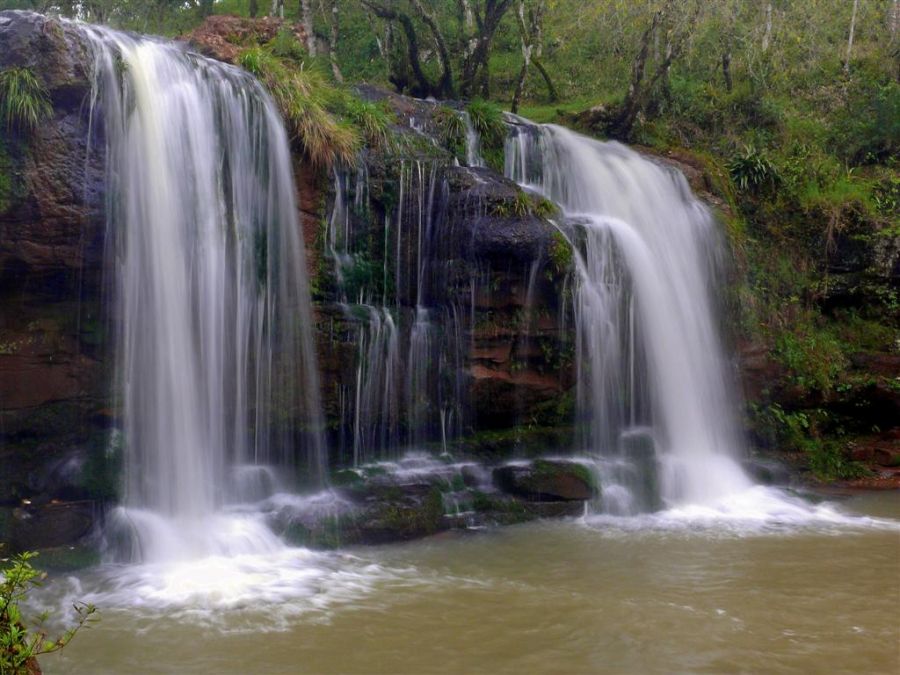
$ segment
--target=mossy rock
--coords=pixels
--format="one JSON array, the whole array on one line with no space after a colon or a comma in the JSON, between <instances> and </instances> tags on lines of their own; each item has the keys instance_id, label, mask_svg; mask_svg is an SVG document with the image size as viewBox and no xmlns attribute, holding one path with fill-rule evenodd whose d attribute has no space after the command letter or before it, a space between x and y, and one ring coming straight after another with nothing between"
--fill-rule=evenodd
<instances>
[{"instance_id":1,"label":"mossy rock","mask_svg":"<svg viewBox=\"0 0 900 675\"><path fill-rule=\"evenodd\" d=\"M576 462L560 460L536 460L528 465L514 464L498 467L493 471L493 480L496 486L505 492L533 501L586 501L595 497L598 491L597 483L591 471L584 465Z\"/></svg>"}]
</instances>

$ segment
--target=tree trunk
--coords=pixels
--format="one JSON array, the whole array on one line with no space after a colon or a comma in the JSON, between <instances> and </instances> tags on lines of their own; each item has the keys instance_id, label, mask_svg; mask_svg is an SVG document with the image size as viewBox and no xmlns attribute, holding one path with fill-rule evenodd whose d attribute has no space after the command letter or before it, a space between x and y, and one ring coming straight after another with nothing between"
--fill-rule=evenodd
<instances>
[{"instance_id":1,"label":"tree trunk","mask_svg":"<svg viewBox=\"0 0 900 675\"><path fill-rule=\"evenodd\" d=\"M310 56L316 56L317 51L315 33L314 35L312 9L310 0L300 0L300 21L304 31L305 37L305 45L307 52Z\"/></svg>"},{"instance_id":2,"label":"tree trunk","mask_svg":"<svg viewBox=\"0 0 900 675\"><path fill-rule=\"evenodd\" d=\"M337 0L332 0L331 5L331 28L329 44L329 57L334 78L339 83L343 83L343 76L339 66L337 55L337 46L339 34L339 12Z\"/></svg>"},{"instance_id":3,"label":"tree trunk","mask_svg":"<svg viewBox=\"0 0 900 675\"><path fill-rule=\"evenodd\" d=\"M493 39L497 29L505 14L512 4L512 0L486 0L483 16L476 14L475 18L478 29L478 33L475 38L474 48L464 61L460 83L460 91L464 97L469 97L474 93L477 83L481 85L482 93L488 89L488 61Z\"/></svg>"},{"instance_id":4,"label":"tree trunk","mask_svg":"<svg viewBox=\"0 0 900 675\"><path fill-rule=\"evenodd\" d=\"M611 124L610 129L617 135L627 137L630 133L640 109L642 97L642 87L651 41L663 15L663 10L658 10L654 15L649 26L642 35L640 48L632 66L632 76L626 96L618 114Z\"/></svg>"},{"instance_id":5,"label":"tree trunk","mask_svg":"<svg viewBox=\"0 0 900 675\"><path fill-rule=\"evenodd\" d=\"M429 29L435 41L437 48L442 70L441 79L438 86L440 96L454 97L453 70L446 42L435 17L425 8L420 0L411 0L411 4L423 22Z\"/></svg>"},{"instance_id":6,"label":"tree trunk","mask_svg":"<svg viewBox=\"0 0 900 675\"><path fill-rule=\"evenodd\" d=\"M523 61L518 78L514 96L511 105L511 112L517 113L523 94L529 66L531 61L532 48L531 37L525 19L525 4L524 0L519 0L516 10L517 25L519 29Z\"/></svg>"},{"instance_id":7,"label":"tree trunk","mask_svg":"<svg viewBox=\"0 0 900 675\"><path fill-rule=\"evenodd\" d=\"M532 58L532 63L541 75L544 80L548 90L548 94L550 102L556 102L560 99L559 94L552 81L541 60L537 58Z\"/></svg>"},{"instance_id":8,"label":"tree trunk","mask_svg":"<svg viewBox=\"0 0 900 675\"><path fill-rule=\"evenodd\" d=\"M855 28L858 6L858 0L854 0L851 18L851 21L847 47L845 60L844 61L844 73L849 75L850 67L850 62L852 49L854 38Z\"/></svg>"},{"instance_id":9,"label":"tree trunk","mask_svg":"<svg viewBox=\"0 0 900 675\"><path fill-rule=\"evenodd\" d=\"M893 0L893 3L888 12L887 22L890 35L890 45L894 44L900 31L900 0Z\"/></svg>"},{"instance_id":10,"label":"tree trunk","mask_svg":"<svg viewBox=\"0 0 900 675\"><path fill-rule=\"evenodd\" d=\"M258 0L250 0L249 5L249 16L252 18L256 18L259 10Z\"/></svg>"},{"instance_id":11,"label":"tree trunk","mask_svg":"<svg viewBox=\"0 0 900 675\"><path fill-rule=\"evenodd\" d=\"M769 48L771 38L772 26L772 14L773 8L771 2L767 4L766 11L766 15L765 28L761 48L762 52L766 53Z\"/></svg>"},{"instance_id":12,"label":"tree trunk","mask_svg":"<svg viewBox=\"0 0 900 675\"><path fill-rule=\"evenodd\" d=\"M418 39L412 19L408 15L376 3L372 0L360 0L377 17L390 21L395 21L399 23L405 35L407 46L406 64L413 72L417 85L410 88L414 95L425 97L436 94L437 88L428 79L422 68L419 51ZM406 77L391 79L402 92Z\"/></svg>"}]
</instances>

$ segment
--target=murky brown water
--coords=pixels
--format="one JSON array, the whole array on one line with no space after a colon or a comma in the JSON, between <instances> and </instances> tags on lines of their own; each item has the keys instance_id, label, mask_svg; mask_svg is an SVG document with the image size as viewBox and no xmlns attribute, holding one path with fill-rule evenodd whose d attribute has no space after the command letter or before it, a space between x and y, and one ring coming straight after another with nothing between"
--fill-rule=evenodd
<instances>
[{"instance_id":1,"label":"murky brown water","mask_svg":"<svg viewBox=\"0 0 900 675\"><path fill-rule=\"evenodd\" d=\"M103 608L101 623L78 637L62 654L42 660L46 673L508 673L823 672L900 673L900 530L883 527L817 524L781 527L697 526L672 527L624 522L549 522L312 558L302 564L316 570L303 594L267 591L267 599L244 599L225 608L212 599L170 610L161 607ZM843 502L842 509L900 520L900 493L859 495ZM116 585L112 578L99 581L88 574L70 589L74 597L98 584ZM122 589L140 596L139 585Z\"/></svg>"}]
</instances>

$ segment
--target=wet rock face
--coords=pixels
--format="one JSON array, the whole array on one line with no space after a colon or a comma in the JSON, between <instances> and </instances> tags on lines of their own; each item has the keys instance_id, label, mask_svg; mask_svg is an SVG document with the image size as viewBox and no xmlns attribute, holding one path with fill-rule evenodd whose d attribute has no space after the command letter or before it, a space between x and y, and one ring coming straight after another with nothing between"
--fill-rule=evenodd
<instances>
[{"instance_id":1,"label":"wet rock face","mask_svg":"<svg viewBox=\"0 0 900 675\"><path fill-rule=\"evenodd\" d=\"M328 340L321 343L326 409L335 429L353 428L358 374L365 390L366 374L359 345L371 346L373 309L382 322L388 310L398 333L400 374L395 384L378 390L400 390L399 419L404 420L406 402L424 392L426 429L418 440L448 440L485 429L507 429L534 417L540 407L560 398L573 385L572 336L560 331L560 315L570 309L561 294L565 273L552 264L551 253L559 243L557 229L533 207L540 202L490 168L464 166L465 158L450 151L440 126L454 114L449 107L361 87L362 97L389 105L394 114L395 147L368 149L359 168L342 174L326 211L332 212L320 241L320 312L327 317ZM429 348L432 378L416 392L409 392L413 325L423 309L427 312ZM370 271L367 284L353 284L359 270ZM349 447L354 440L345 434L334 445Z\"/></svg>"},{"instance_id":2,"label":"wet rock face","mask_svg":"<svg viewBox=\"0 0 900 675\"><path fill-rule=\"evenodd\" d=\"M54 113L32 130L15 128L0 135L0 464L4 480L0 482L0 501L15 500L47 465L56 461L71 445L86 441L97 430L91 419L106 406L108 382L105 371L105 327L101 315L105 182L102 152L102 120L94 119L94 152L89 150L88 135L89 55L75 32L61 22L28 12L0 11L0 69L28 68L38 77L50 96Z\"/></svg>"}]
</instances>

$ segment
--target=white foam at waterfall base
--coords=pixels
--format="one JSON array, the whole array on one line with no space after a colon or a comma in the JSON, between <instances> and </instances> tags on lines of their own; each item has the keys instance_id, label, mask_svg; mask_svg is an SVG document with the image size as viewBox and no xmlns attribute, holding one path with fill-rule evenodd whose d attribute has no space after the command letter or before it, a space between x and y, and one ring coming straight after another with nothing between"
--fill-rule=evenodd
<instances>
[{"instance_id":1,"label":"white foam at waterfall base","mask_svg":"<svg viewBox=\"0 0 900 675\"><path fill-rule=\"evenodd\" d=\"M384 586L407 586L419 582L416 571L407 567L387 566L356 556L282 546L271 552L207 556L188 560L124 565L106 564L80 574L55 579L53 583L35 592L28 602L30 612L50 611L58 622L72 621L73 615L66 613L75 602L91 603L102 609L103 621L115 621L116 612L123 611L148 619L163 618L226 631L259 632L286 630L299 618L327 621L332 612L361 598Z\"/></svg>"},{"instance_id":2,"label":"white foam at waterfall base","mask_svg":"<svg viewBox=\"0 0 900 675\"><path fill-rule=\"evenodd\" d=\"M699 503L689 503L656 512L630 516L618 516L605 513L594 513L583 518L583 524L607 535L665 532L713 537L792 535L808 532L829 535L845 535L872 529L900 532L900 521L859 515L848 512L837 503L829 501L815 502L782 488L754 485L745 489Z\"/></svg>"}]
</instances>

